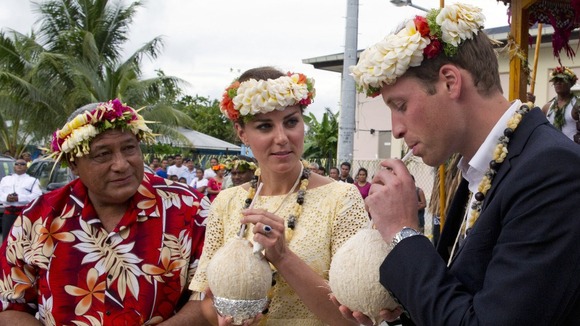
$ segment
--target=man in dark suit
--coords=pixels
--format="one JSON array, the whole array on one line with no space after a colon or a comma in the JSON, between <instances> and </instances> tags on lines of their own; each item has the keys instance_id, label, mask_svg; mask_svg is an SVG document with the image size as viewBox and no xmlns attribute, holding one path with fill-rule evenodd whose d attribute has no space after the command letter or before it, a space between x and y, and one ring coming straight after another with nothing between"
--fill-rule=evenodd
<instances>
[{"instance_id":1,"label":"man in dark suit","mask_svg":"<svg viewBox=\"0 0 580 326\"><path fill-rule=\"evenodd\" d=\"M449 215L437 250L417 229L415 185L403 162L393 159L381 162L382 169L375 175L370 193L365 202L378 230L392 249L380 268L381 282L401 304L396 310L382 312L387 321L394 321L400 314L405 323L425 325L580 325L580 205L580 148L549 124L539 108L532 109L518 100L510 102L504 98L499 79L498 64L491 42L482 30L484 17L479 9L470 5L452 4L439 11L411 20L400 32L388 36L380 43L363 52L359 63L351 69L359 87L370 95L380 95L391 110L393 136L404 139L415 155L431 166L442 164L455 152L463 155L459 167L464 178ZM368 326L368 317L340 306L344 315Z\"/></svg>"}]
</instances>

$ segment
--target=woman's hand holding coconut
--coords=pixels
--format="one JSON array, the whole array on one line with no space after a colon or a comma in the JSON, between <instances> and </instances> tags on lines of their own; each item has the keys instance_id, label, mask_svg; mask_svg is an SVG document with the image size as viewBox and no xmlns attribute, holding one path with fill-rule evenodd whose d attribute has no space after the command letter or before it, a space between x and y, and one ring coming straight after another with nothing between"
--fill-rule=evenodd
<instances>
[{"instance_id":1,"label":"woman's hand holding coconut","mask_svg":"<svg viewBox=\"0 0 580 326\"><path fill-rule=\"evenodd\" d=\"M217 318L218 326L228 326L239 325L246 326L257 325L264 315L260 313L253 318L244 320L242 324L238 324L234 323L234 318L230 316L222 316L219 314L217 314ZM202 307L202 313L207 320L212 320L215 313L215 309L211 303L214 298L213 294L209 288L205 292L205 298L210 299L203 302L206 306Z\"/></svg>"},{"instance_id":2,"label":"woman's hand holding coconut","mask_svg":"<svg viewBox=\"0 0 580 326\"><path fill-rule=\"evenodd\" d=\"M263 209L247 209L242 212L243 216L241 223L246 224L253 225L254 241L260 244L265 249L264 254L267 260L275 266L284 256L288 250L284 234L285 229L284 224L284 219ZM270 229L266 228L269 232L265 231L265 226L269 226Z\"/></svg>"}]
</instances>

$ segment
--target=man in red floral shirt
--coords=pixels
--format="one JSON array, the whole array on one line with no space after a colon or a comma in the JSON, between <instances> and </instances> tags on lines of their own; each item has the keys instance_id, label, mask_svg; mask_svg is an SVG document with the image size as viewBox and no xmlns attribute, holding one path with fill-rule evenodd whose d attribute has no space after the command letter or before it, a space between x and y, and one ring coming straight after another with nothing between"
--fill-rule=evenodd
<instances>
[{"instance_id":1,"label":"man in red floral shirt","mask_svg":"<svg viewBox=\"0 0 580 326\"><path fill-rule=\"evenodd\" d=\"M0 324L53 325L139 325L147 324L182 325L185 320L191 321L194 316L187 316L187 309L179 310L180 304L188 299L187 286L195 271L202 247L205 229L200 204L203 195L185 185L169 181L144 171L140 142L149 143L154 142L154 136L141 116L133 109L116 100L109 102L89 105L77 110L63 128L55 132L52 145L53 157L66 163L79 178L60 189L41 196L18 218L2 248L0 283Z\"/></svg>"}]
</instances>

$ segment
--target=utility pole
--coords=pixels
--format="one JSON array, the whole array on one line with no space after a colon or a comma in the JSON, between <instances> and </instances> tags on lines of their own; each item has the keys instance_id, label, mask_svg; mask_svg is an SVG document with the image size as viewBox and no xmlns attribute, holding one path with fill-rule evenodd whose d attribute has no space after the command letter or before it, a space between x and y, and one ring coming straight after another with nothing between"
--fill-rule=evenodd
<instances>
[{"instance_id":1,"label":"utility pole","mask_svg":"<svg viewBox=\"0 0 580 326\"><path fill-rule=\"evenodd\" d=\"M359 4L358 0L347 0L347 9L344 58L343 63L340 113L339 118L338 153L337 152L338 164L345 161L352 162L353 158L355 122L356 94L355 82L350 74L349 67L356 64L357 60L358 19L358 10Z\"/></svg>"}]
</instances>

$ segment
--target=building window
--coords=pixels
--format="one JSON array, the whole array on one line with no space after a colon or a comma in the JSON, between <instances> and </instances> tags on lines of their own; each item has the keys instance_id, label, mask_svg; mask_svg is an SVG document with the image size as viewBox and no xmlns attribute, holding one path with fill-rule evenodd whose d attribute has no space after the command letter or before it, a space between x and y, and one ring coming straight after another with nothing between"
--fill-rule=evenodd
<instances>
[{"instance_id":1,"label":"building window","mask_svg":"<svg viewBox=\"0 0 580 326\"><path fill-rule=\"evenodd\" d=\"M379 137L377 153L378 151L378 158L383 159L392 157L391 156L391 150L392 132L390 131L378 131L378 137Z\"/></svg>"}]
</instances>

